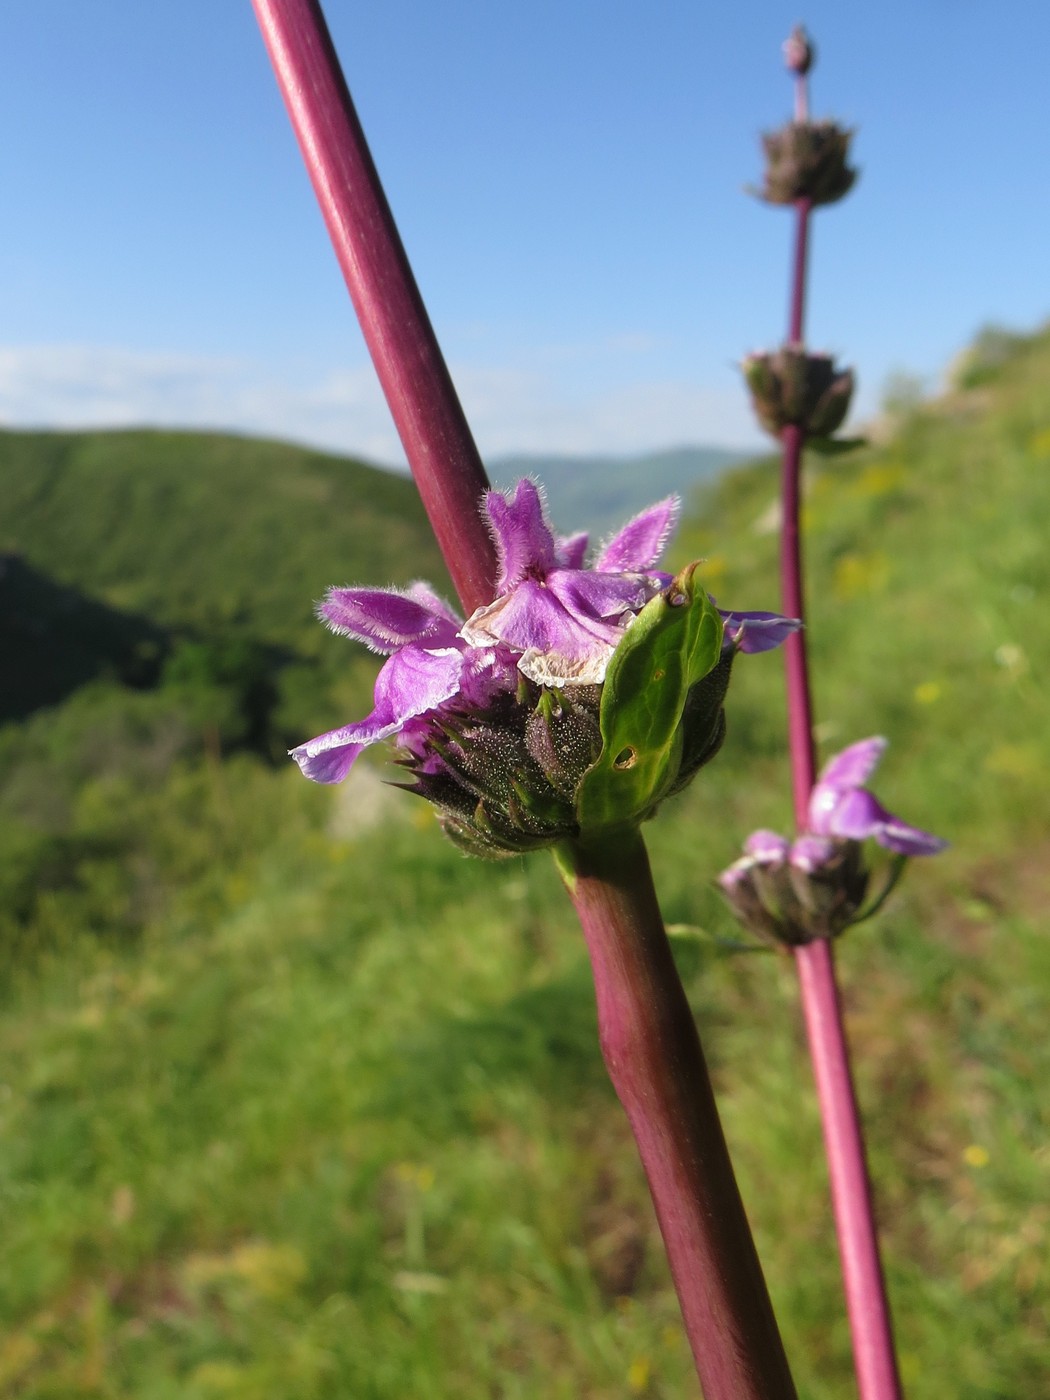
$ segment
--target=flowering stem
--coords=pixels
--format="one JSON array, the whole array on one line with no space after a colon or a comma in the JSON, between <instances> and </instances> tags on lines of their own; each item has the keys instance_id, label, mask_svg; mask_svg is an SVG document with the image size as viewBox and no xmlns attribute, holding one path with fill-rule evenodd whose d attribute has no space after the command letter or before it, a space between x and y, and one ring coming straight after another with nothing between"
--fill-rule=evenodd
<instances>
[{"instance_id":1,"label":"flowering stem","mask_svg":"<svg viewBox=\"0 0 1050 1400\"><path fill-rule=\"evenodd\" d=\"M674 964L653 888L647 853L637 830L600 843L568 843L557 850L559 866L583 927L594 974L601 1046L607 1069L631 1125L651 1191L703 1391L707 1400L790 1400L795 1391L731 1165L693 1015Z\"/></svg>"},{"instance_id":2,"label":"flowering stem","mask_svg":"<svg viewBox=\"0 0 1050 1400\"><path fill-rule=\"evenodd\" d=\"M344 79L318 0L251 0L347 286L411 468L451 577L467 613L492 600L496 570L493 547L477 506L489 482L421 298Z\"/></svg>"},{"instance_id":3,"label":"flowering stem","mask_svg":"<svg viewBox=\"0 0 1050 1400\"><path fill-rule=\"evenodd\" d=\"M827 941L819 940L794 948L802 1005L820 1107L847 1306L861 1400L898 1400L901 1394L888 1300L878 1246L861 1121L853 1082L831 947ZM805 627L787 639L785 653L789 739L796 824L800 832L806 828L809 800L816 776L813 718ZM804 431L791 425L782 434L782 498L781 565L782 611L805 621L800 523L800 483ZM809 200L799 200L788 340L802 344Z\"/></svg>"},{"instance_id":4,"label":"flowering stem","mask_svg":"<svg viewBox=\"0 0 1050 1400\"><path fill-rule=\"evenodd\" d=\"M692 1017L671 958L640 836L634 835L601 850L574 846L563 852L567 882L584 926L595 970L603 1052L638 1139L708 1400L792 1400L795 1394L724 1142ZM317 0L252 0L332 242L435 533L466 611L489 602L495 591L494 549L477 509L488 482L414 281L351 101Z\"/></svg>"}]
</instances>

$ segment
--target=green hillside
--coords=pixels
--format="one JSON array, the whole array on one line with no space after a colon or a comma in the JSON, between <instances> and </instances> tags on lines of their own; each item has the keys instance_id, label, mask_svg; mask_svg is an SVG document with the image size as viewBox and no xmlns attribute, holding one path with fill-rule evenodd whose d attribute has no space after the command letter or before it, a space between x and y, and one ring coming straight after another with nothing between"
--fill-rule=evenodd
<instances>
[{"instance_id":1,"label":"green hillside","mask_svg":"<svg viewBox=\"0 0 1050 1400\"><path fill-rule=\"evenodd\" d=\"M1 548L100 606L99 635L126 614L175 636L153 685L133 688L113 664L84 676L61 703L0 728L0 1176L0 1394L19 1400L331 1400L613 1400L696 1395L690 1360L631 1138L600 1063L583 941L545 856L493 866L466 860L440 839L427 808L382 786L372 764L332 792L309 785L273 754L283 724L343 722L367 705L367 672L309 619L310 604L330 581L386 581L437 572L405 483L295 449L169 434L5 436ZM839 958L870 1143L907 1390L911 1400L1016 1400L1047 1390L1047 1038L1050 744L1040 677L1050 650L1050 332L971 359L959 389L897 421L883 445L811 465L808 512L816 694L824 752L879 731L893 742L876 787L889 807L953 840L946 855L915 865L886 913L846 935ZM854 1396L815 1106L790 964L775 955L728 953L718 941L735 933L709 881L754 826L789 824L780 665L775 654L739 662L724 754L650 826L657 882L710 1058L735 1160L799 1384L807 1400ZM705 556L707 583L724 606L776 606L775 469L763 462L733 472L693 504L674 556Z\"/></svg>"},{"instance_id":2,"label":"green hillside","mask_svg":"<svg viewBox=\"0 0 1050 1400\"><path fill-rule=\"evenodd\" d=\"M412 481L360 463L285 444L217 435L144 430L77 434L0 432L0 555L12 561L7 584L0 580L0 640L11 633L21 665L17 690L0 699L0 720L22 712L28 696L65 694L93 669L43 622L56 614L55 595L68 597L59 614L107 619L108 650L95 646L108 671L126 677L137 668L142 682L152 684L164 656L171 654L167 674L182 690L211 691L222 712L221 738L241 740L250 733L255 747L276 758L331 714L333 688L355 704L366 703L375 666L362 652L333 644L314 618L314 605L331 584L373 582L388 585L428 576L446 593L450 586ZM144 618L157 634L144 656L141 641ZM34 615L39 638L27 635Z\"/></svg>"},{"instance_id":3,"label":"green hillside","mask_svg":"<svg viewBox=\"0 0 1050 1400\"><path fill-rule=\"evenodd\" d=\"M411 481L359 463L284 444L222 435L144 430L77 434L0 432L0 551L20 553L36 567L116 608L146 614L164 626L206 628L235 625L266 641L316 649L312 604L331 583L404 581L421 573L440 580L445 577Z\"/></svg>"}]
</instances>

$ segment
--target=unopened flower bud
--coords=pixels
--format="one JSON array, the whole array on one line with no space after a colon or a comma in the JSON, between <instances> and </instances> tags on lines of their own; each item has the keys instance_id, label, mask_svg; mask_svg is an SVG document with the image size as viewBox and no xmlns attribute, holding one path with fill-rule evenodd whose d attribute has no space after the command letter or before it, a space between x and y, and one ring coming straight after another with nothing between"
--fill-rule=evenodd
<instances>
[{"instance_id":1,"label":"unopened flower bud","mask_svg":"<svg viewBox=\"0 0 1050 1400\"><path fill-rule=\"evenodd\" d=\"M775 352L757 352L744 358L742 370L751 393L753 407L760 424L778 440L786 426L799 426L809 438L829 438L841 425L847 414L854 386L853 371L836 368L830 356L808 353L801 346L787 345Z\"/></svg>"},{"instance_id":2,"label":"unopened flower bud","mask_svg":"<svg viewBox=\"0 0 1050 1400\"><path fill-rule=\"evenodd\" d=\"M785 65L789 71L801 77L806 75L812 67L815 59L815 48L803 25L799 24L794 29L782 47Z\"/></svg>"},{"instance_id":3,"label":"unopened flower bud","mask_svg":"<svg viewBox=\"0 0 1050 1400\"><path fill-rule=\"evenodd\" d=\"M791 205L805 198L813 206L831 204L842 198L854 184L857 172L847 164L847 160L852 132L831 121L794 121L772 132L763 133L762 142L765 154L764 185L757 193L766 202L778 205Z\"/></svg>"},{"instance_id":4,"label":"unopened flower bud","mask_svg":"<svg viewBox=\"0 0 1050 1400\"><path fill-rule=\"evenodd\" d=\"M401 763L415 780L410 789L436 806L442 827L456 844L474 855L497 857L536 849L577 835L578 829L573 797L581 777L601 753L602 741L599 726L600 686L580 686L556 695L527 683L522 687L533 704L522 704L522 696L500 695L481 713L445 716L441 740L431 733L425 754L405 757Z\"/></svg>"},{"instance_id":5,"label":"unopened flower bud","mask_svg":"<svg viewBox=\"0 0 1050 1400\"><path fill-rule=\"evenodd\" d=\"M717 879L723 896L742 927L763 941L776 945L782 942L780 922L776 916L767 909L755 883L755 861L746 856L726 869Z\"/></svg>"}]
</instances>

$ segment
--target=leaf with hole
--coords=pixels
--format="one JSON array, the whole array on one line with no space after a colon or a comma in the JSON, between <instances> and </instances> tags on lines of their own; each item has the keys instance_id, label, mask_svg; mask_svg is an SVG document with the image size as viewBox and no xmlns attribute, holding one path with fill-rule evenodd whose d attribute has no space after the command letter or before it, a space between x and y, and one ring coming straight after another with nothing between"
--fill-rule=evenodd
<instances>
[{"instance_id":1,"label":"leaf with hole","mask_svg":"<svg viewBox=\"0 0 1050 1400\"><path fill-rule=\"evenodd\" d=\"M632 824L643 820L674 785L682 759L684 740L682 720L690 690L717 666L722 652L723 626L720 616L695 576L698 566L695 562L678 574L666 590L647 604L627 631L610 660L605 679L600 712L602 751L577 788L577 813L582 835L601 828Z\"/></svg>"}]
</instances>

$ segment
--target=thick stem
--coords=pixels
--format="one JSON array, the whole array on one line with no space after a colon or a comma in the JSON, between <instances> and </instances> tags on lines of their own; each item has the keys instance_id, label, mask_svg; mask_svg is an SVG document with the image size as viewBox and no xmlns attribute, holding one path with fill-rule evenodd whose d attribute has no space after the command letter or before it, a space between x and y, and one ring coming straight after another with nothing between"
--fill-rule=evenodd
<instances>
[{"instance_id":1,"label":"thick stem","mask_svg":"<svg viewBox=\"0 0 1050 1400\"><path fill-rule=\"evenodd\" d=\"M477 509L488 480L422 301L359 122L317 0L251 0L341 269L415 479L457 592L467 613L493 599L496 570L493 545Z\"/></svg>"},{"instance_id":2,"label":"thick stem","mask_svg":"<svg viewBox=\"0 0 1050 1400\"><path fill-rule=\"evenodd\" d=\"M805 1024L820 1106L846 1300L861 1400L899 1400L901 1394L888 1299L879 1251L861 1121L853 1083L831 948L824 940L794 948ZM789 740L796 825L801 832L807 828L809 798L817 777L805 627L786 641L785 653ZM782 434L781 610L805 622L800 508L803 429L791 425ZM788 340L801 346L803 338L809 200L799 200L796 206L797 225Z\"/></svg>"},{"instance_id":3,"label":"thick stem","mask_svg":"<svg viewBox=\"0 0 1050 1400\"><path fill-rule=\"evenodd\" d=\"M707 1400L788 1400L796 1394L730 1161L695 1023L677 972L654 893L647 855L639 832L602 844L571 844L559 850L559 863L584 930L594 975L602 1051L609 1074L632 1127L652 1195L703 1391Z\"/></svg>"}]
</instances>

